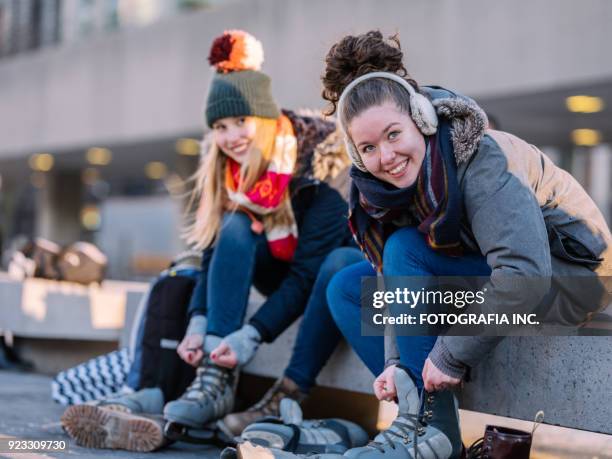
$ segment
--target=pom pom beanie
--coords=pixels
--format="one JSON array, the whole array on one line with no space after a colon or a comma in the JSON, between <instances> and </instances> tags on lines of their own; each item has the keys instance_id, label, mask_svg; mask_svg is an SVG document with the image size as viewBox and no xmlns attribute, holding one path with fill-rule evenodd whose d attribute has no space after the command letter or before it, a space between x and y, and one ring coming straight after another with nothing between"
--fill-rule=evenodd
<instances>
[{"instance_id":1,"label":"pom pom beanie","mask_svg":"<svg viewBox=\"0 0 612 459\"><path fill-rule=\"evenodd\" d=\"M261 43L251 35L241 30L228 30L214 40L208 58L210 64L215 67L216 72L211 83L206 104L206 122L210 128L215 121L226 117L253 116L276 119L280 116L280 111L272 95L270 78L260 70L263 59L263 51Z\"/></svg>"}]
</instances>

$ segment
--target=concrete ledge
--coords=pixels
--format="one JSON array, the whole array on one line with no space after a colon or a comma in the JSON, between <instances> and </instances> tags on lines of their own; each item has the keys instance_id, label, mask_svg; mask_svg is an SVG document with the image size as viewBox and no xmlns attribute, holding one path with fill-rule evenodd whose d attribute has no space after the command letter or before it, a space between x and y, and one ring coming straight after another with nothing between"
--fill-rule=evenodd
<instances>
[{"instance_id":1,"label":"concrete ledge","mask_svg":"<svg viewBox=\"0 0 612 459\"><path fill-rule=\"evenodd\" d=\"M612 356L612 337L518 337L506 338L495 350L490 357L473 371L473 381L465 385L460 406L471 410L532 421L538 410L544 410L546 423L603 433L612 434Z\"/></svg>"},{"instance_id":2,"label":"concrete ledge","mask_svg":"<svg viewBox=\"0 0 612 459\"><path fill-rule=\"evenodd\" d=\"M612 337L524 337L505 339L487 360L473 371L473 381L466 384L461 396L461 408L531 421L538 409L546 412L546 423L604 433L612 434L612 353ZM137 305L148 286L144 283L104 282L102 287L91 287L34 279L22 283L0 277L0 329L10 329L15 335L24 337L103 341L126 341ZM318 378L319 385L367 393L371 393L373 376L344 342L334 354ZM248 373L277 378L288 364L299 325L297 321L273 343L263 345L254 359L245 369ZM263 301L261 296L252 294L247 316L251 315Z\"/></svg>"},{"instance_id":3,"label":"concrete ledge","mask_svg":"<svg viewBox=\"0 0 612 459\"><path fill-rule=\"evenodd\" d=\"M612 434L612 352L612 337L518 337L505 339L482 365L472 370L472 381L465 385L460 395L460 407L469 410L532 421L537 411L545 410L545 423L567 427ZM316 381L321 385L361 392L372 393L373 376L357 356L342 342ZM263 345L252 362L246 367L246 371L259 375L276 377L281 374L288 363L298 327L296 322L271 345ZM256 301L249 305L248 314L255 311L259 303Z\"/></svg>"},{"instance_id":4,"label":"concrete ledge","mask_svg":"<svg viewBox=\"0 0 612 459\"><path fill-rule=\"evenodd\" d=\"M129 332L129 324L140 299L147 288L147 284L115 281L104 281L101 286L96 285L86 286L73 283L52 281L41 279L28 279L24 281L16 281L5 275L0 275L0 330L4 329L9 330L17 336L29 338L48 338L102 341L122 341L124 332Z\"/></svg>"},{"instance_id":5,"label":"concrete ledge","mask_svg":"<svg viewBox=\"0 0 612 459\"><path fill-rule=\"evenodd\" d=\"M17 337L28 338L85 341L118 342L127 346L128 337L140 299L149 287L147 283L112 281L104 281L102 286L84 286L77 284L39 279L15 280L0 274L0 329L10 330ZM342 343L319 378L319 383L325 386L341 388L370 393L373 377L346 344ZM299 321L294 324L272 345L263 345L256 357L247 367L248 372L262 376L276 377L281 374L288 362L299 325ZM247 316L252 316L264 299L253 288Z\"/></svg>"},{"instance_id":6,"label":"concrete ledge","mask_svg":"<svg viewBox=\"0 0 612 459\"><path fill-rule=\"evenodd\" d=\"M350 390L359 392L372 393L372 384L375 378L346 343L342 342L329 361L317 379L319 385ZM300 320L298 320L282 334L278 338L274 343L262 345L253 360L245 367L245 371L253 374L275 378L282 374L289 362L299 326ZM263 298L253 288L247 312L247 317L251 316L263 302Z\"/></svg>"}]
</instances>

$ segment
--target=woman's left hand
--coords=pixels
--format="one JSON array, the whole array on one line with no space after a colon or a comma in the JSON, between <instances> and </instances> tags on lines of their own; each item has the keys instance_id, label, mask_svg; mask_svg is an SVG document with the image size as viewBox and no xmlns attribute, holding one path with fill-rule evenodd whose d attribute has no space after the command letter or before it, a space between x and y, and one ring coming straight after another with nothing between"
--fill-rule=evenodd
<instances>
[{"instance_id":1,"label":"woman's left hand","mask_svg":"<svg viewBox=\"0 0 612 459\"><path fill-rule=\"evenodd\" d=\"M236 353L230 346L227 342L223 341L211 352L210 356L214 363L220 366L231 369L235 367L238 363L238 358Z\"/></svg>"},{"instance_id":2,"label":"woman's left hand","mask_svg":"<svg viewBox=\"0 0 612 459\"><path fill-rule=\"evenodd\" d=\"M210 356L214 363L220 366L232 369L238 365L246 365L254 356L262 340L260 335L256 328L249 324L246 324L240 329L230 334L223 339L220 345L211 352Z\"/></svg>"},{"instance_id":3,"label":"woman's left hand","mask_svg":"<svg viewBox=\"0 0 612 459\"><path fill-rule=\"evenodd\" d=\"M440 391L452 388L461 384L461 379L452 377L445 374L437 368L428 357L423 368L422 375L425 390L429 392Z\"/></svg>"}]
</instances>

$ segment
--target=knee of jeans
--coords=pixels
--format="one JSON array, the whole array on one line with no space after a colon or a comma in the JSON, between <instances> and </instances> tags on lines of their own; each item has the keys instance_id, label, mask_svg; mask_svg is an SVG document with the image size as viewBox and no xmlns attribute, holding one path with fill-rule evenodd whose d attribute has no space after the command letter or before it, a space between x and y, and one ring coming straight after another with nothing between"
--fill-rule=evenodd
<instances>
[{"instance_id":1,"label":"knee of jeans","mask_svg":"<svg viewBox=\"0 0 612 459\"><path fill-rule=\"evenodd\" d=\"M402 272L402 267L413 265L417 266L423 264L423 253L426 248L426 244L425 235L419 232L417 228L413 227L406 227L397 230L386 240L383 251L383 273L390 275L397 275Z\"/></svg>"},{"instance_id":2,"label":"knee of jeans","mask_svg":"<svg viewBox=\"0 0 612 459\"><path fill-rule=\"evenodd\" d=\"M219 237L222 238L228 237L238 242L252 238L253 233L251 229L251 219L244 212L226 212L223 217L221 225Z\"/></svg>"},{"instance_id":3,"label":"knee of jeans","mask_svg":"<svg viewBox=\"0 0 612 459\"><path fill-rule=\"evenodd\" d=\"M344 268L362 260L361 254L357 249L348 247L342 247L333 250L326 258L321 265L317 278L317 282L323 281L327 283L334 275Z\"/></svg>"},{"instance_id":4,"label":"knee of jeans","mask_svg":"<svg viewBox=\"0 0 612 459\"><path fill-rule=\"evenodd\" d=\"M333 275L327 287L326 294L329 310L336 321L341 316L347 301L352 302L350 291L351 282L355 282L355 279L347 275L345 271L341 270Z\"/></svg>"}]
</instances>

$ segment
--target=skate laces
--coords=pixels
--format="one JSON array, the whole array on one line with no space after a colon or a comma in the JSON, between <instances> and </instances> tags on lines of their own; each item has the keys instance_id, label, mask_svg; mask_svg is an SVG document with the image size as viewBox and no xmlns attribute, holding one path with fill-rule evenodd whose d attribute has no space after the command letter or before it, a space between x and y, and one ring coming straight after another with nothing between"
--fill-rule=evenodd
<instances>
[{"instance_id":1,"label":"skate laces","mask_svg":"<svg viewBox=\"0 0 612 459\"><path fill-rule=\"evenodd\" d=\"M229 376L226 371L207 362L202 366L198 367L196 371L196 376L187 389L184 398L198 401L204 399L210 399L215 400L221 396L227 382Z\"/></svg>"},{"instance_id":2,"label":"skate laces","mask_svg":"<svg viewBox=\"0 0 612 459\"><path fill-rule=\"evenodd\" d=\"M423 421L423 415L419 414L423 405L424 399L424 390L422 390L419 399L419 406L416 414L412 413L402 413L398 414L398 418L395 419L389 428L381 433L387 443L372 441L366 446L374 448L383 453L386 443L395 450L394 437L399 438L405 445L410 442L411 433L413 437L414 453L414 457L417 458L418 446L418 436L424 432L425 425Z\"/></svg>"},{"instance_id":3,"label":"skate laces","mask_svg":"<svg viewBox=\"0 0 612 459\"><path fill-rule=\"evenodd\" d=\"M466 452L467 456L466 455L467 459L480 459L483 457L483 453L484 437L482 437L473 442L468 448Z\"/></svg>"}]
</instances>

